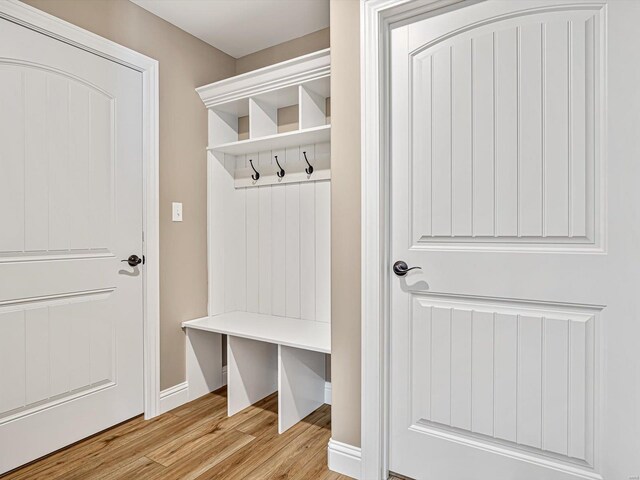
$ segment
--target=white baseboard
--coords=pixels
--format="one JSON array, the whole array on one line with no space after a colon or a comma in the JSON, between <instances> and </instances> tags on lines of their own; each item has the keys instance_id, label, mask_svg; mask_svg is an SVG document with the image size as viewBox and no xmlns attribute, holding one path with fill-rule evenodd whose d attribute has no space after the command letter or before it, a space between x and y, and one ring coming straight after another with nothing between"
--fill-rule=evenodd
<instances>
[{"instance_id":1,"label":"white baseboard","mask_svg":"<svg viewBox=\"0 0 640 480\"><path fill-rule=\"evenodd\" d=\"M330 405L332 404L332 390L331 383L329 382L325 382L324 403Z\"/></svg>"},{"instance_id":2,"label":"white baseboard","mask_svg":"<svg viewBox=\"0 0 640 480\"><path fill-rule=\"evenodd\" d=\"M164 390L160 394L160 414L164 413L188 402L189 398L188 386L187 382L184 382Z\"/></svg>"},{"instance_id":3,"label":"white baseboard","mask_svg":"<svg viewBox=\"0 0 640 480\"><path fill-rule=\"evenodd\" d=\"M330 439L328 446L328 468L333 471L356 479L360 479L361 463L361 449L357 447Z\"/></svg>"}]
</instances>

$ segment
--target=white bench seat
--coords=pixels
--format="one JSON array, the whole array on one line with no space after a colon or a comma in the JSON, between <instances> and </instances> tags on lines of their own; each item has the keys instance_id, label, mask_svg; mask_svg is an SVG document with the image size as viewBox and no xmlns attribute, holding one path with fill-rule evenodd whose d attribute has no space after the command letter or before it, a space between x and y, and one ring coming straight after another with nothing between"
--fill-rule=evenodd
<instances>
[{"instance_id":1,"label":"white bench seat","mask_svg":"<svg viewBox=\"0 0 640 480\"><path fill-rule=\"evenodd\" d=\"M331 350L330 323L322 322L244 312L231 312L219 315L206 317L184 322L183 327L208 331L297 348L330 354Z\"/></svg>"},{"instance_id":2,"label":"white bench seat","mask_svg":"<svg viewBox=\"0 0 640 480\"><path fill-rule=\"evenodd\" d=\"M222 386L222 350L221 335L227 335L228 416L233 415L278 390L278 424L280 434L297 423L324 403L325 380L325 354L330 354L330 323L244 312L231 312L183 322L182 326L187 330L187 378L190 401Z\"/></svg>"}]
</instances>

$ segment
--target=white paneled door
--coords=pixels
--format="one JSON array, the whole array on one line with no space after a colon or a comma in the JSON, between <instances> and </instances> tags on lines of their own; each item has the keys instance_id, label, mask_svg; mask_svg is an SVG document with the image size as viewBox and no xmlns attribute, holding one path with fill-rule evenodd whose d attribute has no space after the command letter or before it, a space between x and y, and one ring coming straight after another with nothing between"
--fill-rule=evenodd
<instances>
[{"instance_id":1,"label":"white paneled door","mask_svg":"<svg viewBox=\"0 0 640 480\"><path fill-rule=\"evenodd\" d=\"M143 324L142 267L120 262L134 253L142 258L142 75L137 71L9 21L0 18L0 469L1 473L143 412Z\"/></svg>"},{"instance_id":2,"label":"white paneled door","mask_svg":"<svg viewBox=\"0 0 640 480\"><path fill-rule=\"evenodd\" d=\"M639 178L640 50L638 40L640 1L519 0L477 2L394 29L391 44L391 265L400 260L421 270L390 272L390 470L412 478L440 480L566 480L580 478L616 480L640 478L640 333Z\"/></svg>"}]
</instances>

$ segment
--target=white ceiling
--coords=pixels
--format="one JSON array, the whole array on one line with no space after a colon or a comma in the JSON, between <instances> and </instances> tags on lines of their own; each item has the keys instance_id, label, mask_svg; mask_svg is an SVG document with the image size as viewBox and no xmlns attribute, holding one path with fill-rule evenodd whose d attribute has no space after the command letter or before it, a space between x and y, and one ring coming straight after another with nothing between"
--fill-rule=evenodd
<instances>
[{"instance_id":1,"label":"white ceiling","mask_svg":"<svg viewBox=\"0 0 640 480\"><path fill-rule=\"evenodd\" d=\"M292 39L311 33L329 26L329 0L131 0L136 4L230 55L237 58Z\"/></svg>"}]
</instances>

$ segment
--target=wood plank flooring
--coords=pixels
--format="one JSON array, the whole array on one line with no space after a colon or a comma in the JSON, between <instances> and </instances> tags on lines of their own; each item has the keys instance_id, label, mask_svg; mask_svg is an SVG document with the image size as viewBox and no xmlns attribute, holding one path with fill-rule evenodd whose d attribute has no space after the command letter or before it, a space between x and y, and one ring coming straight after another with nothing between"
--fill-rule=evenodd
<instances>
[{"instance_id":1,"label":"wood plank flooring","mask_svg":"<svg viewBox=\"0 0 640 480\"><path fill-rule=\"evenodd\" d=\"M327 446L331 430L330 406L325 405L280 436L277 431L277 393L231 417L226 415L226 388L219 390L148 421L138 417L93 436L3 476L1 480L81 480L90 479L111 480L124 479L147 480L211 480L215 479L238 480L276 479L281 480L345 480L349 478L327 470Z\"/></svg>"}]
</instances>

